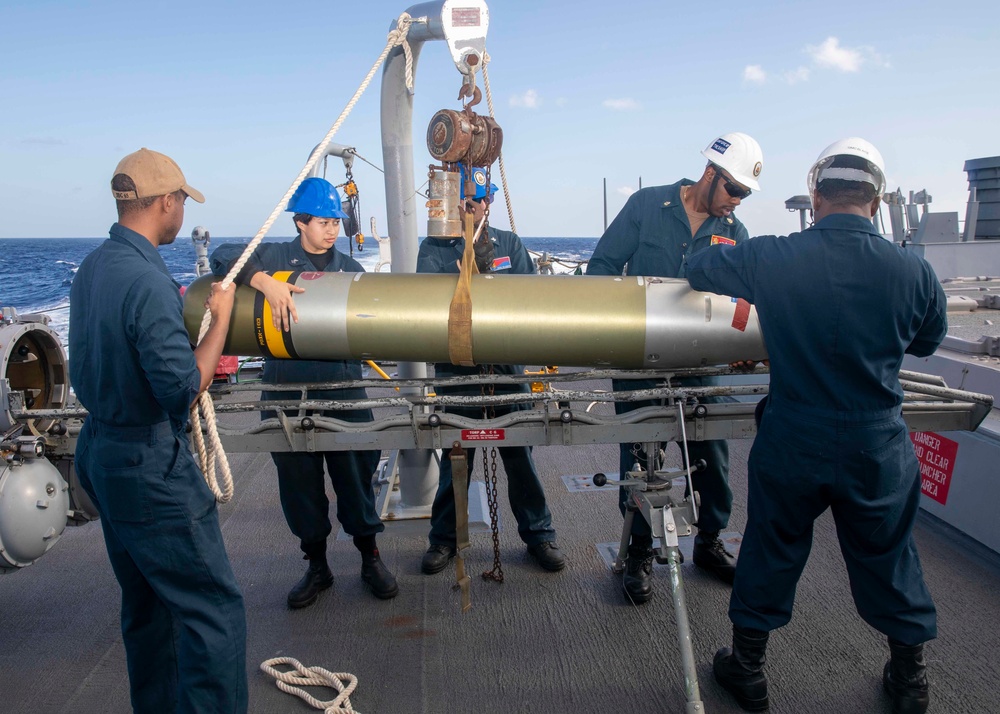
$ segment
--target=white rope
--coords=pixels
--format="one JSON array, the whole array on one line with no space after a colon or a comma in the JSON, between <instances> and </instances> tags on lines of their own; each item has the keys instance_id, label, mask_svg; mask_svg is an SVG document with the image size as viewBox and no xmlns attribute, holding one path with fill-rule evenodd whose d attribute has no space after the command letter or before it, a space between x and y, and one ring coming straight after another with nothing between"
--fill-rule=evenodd
<instances>
[{"instance_id":1,"label":"white rope","mask_svg":"<svg viewBox=\"0 0 1000 714\"><path fill-rule=\"evenodd\" d=\"M402 45L406 60L406 86L412 93L412 52L405 38L413 22L426 22L426 18L413 19L404 11L397 20L397 27L387 35L387 44L367 75L323 140L314 150L307 162L250 243L222 281L222 288L227 288L234 280L278 217L301 182L325 154L327 147L370 83L376 72L394 47ZM231 470L217 431L213 403L207 392L203 392L191 410L190 417L199 463L207 483L219 503L227 503L234 496ZM211 317L210 311L206 309L201 325L197 342L201 342L210 327ZM215 473L215 460L219 462L222 474L222 488L218 484ZM208 443L207 447L201 431L201 415L205 418Z\"/></svg>"},{"instance_id":2,"label":"white rope","mask_svg":"<svg viewBox=\"0 0 1000 714\"><path fill-rule=\"evenodd\" d=\"M517 233L512 207L510 195L502 152L501 152L498 158L498 163L500 170L503 188L510 226L512 232ZM491 118L495 119L494 109L487 68L489 62L491 58L484 50L482 69L486 94L487 102Z\"/></svg>"},{"instance_id":3,"label":"white rope","mask_svg":"<svg viewBox=\"0 0 1000 714\"><path fill-rule=\"evenodd\" d=\"M275 684L282 691L299 697L317 709L323 710L325 714L361 714L352 707L349 696L358 686L358 678L348 673L332 673L320 667L306 667L292 657L277 657L265 661L259 666L262 671L276 679ZM339 693L335 699L327 701L318 700L298 686L320 686L336 689ZM289 671L278 671L274 665L289 665L295 669Z\"/></svg>"}]
</instances>

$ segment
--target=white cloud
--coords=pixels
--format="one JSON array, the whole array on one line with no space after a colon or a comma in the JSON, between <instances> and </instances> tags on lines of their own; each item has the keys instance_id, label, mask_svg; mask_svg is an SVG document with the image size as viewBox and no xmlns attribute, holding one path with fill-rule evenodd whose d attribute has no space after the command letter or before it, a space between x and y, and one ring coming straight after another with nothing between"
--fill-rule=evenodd
<instances>
[{"instance_id":1,"label":"white cloud","mask_svg":"<svg viewBox=\"0 0 1000 714\"><path fill-rule=\"evenodd\" d=\"M766 73L760 65L749 65L744 68L743 77L744 82L759 84L766 82Z\"/></svg>"},{"instance_id":2,"label":"white cloud","mask_svg":"<svg viewBox=\"0 0 1000 714\"><path fill-rule=\"evenodd\" d=\"M623 186L616 189L616 192L627 198L632 195L636 191L631 187L627 186Z\"/></svg>"},{"instance_id":3,"label":"white cloud","mask_svg":"<svg viewBox=\"0 0 1000 714\"><path fill-rule=\"evenodd\" d=\"M639 109L641 105L636 100L629 98L622 98L620 99L607 99L602 102L602 105L607 108L618 111L627 111Z\"/></svg>"},{"instance_id":4,"label":"white cloud","mask_svg":"<svg viewBox=\"0 0 1000 714\"><path fill-rule=\"evenodd\" d=\"M541 103L541 101L536 90L532 89L528 89L521 95L515 95L510 97L510 105L514 107L522 107L532 109L539 107Z\"/></svg>"},{"instance_id":5,"label":"white cloud","mask_svg":"<svg viewBox=\"0 0 1000 714\"><path fill-rule=\"evenodd\" d=\"M796 84L796 83L808 81L810 74L809 68L800 65L796 70L786 71L783 76L785 82L789 84Z\"/></svg>"},{"instance_id":6,"label":"white cloud","mask_svg":"<svg viewBox=\"0 0 1000 714\"><path fill-rule=\"evenodd\" d=\"M820 46L807 46L806 51L819 66L831 68L846 72L855 72L859 71L864 60L862 51L858 49L841 47L838 38L830 36Z\"/></svg>"}]
</instances>

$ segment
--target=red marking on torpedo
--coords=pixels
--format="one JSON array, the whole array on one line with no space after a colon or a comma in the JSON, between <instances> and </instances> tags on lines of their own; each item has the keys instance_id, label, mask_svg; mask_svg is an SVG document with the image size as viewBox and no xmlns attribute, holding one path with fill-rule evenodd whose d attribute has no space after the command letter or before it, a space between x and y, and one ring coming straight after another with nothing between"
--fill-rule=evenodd
<instances>
[{"instance_id":1,"label":"red marking on torpedo","mask_svg":"<svg viewBox=\"0 0 1000 714\"><path fill-rule=\"evenodd\" d=\"M740 298L737 302L732 322L732 327L744 333L747 326L751 307L750 303L744 299Z\"/></svg>"}]
</instances>

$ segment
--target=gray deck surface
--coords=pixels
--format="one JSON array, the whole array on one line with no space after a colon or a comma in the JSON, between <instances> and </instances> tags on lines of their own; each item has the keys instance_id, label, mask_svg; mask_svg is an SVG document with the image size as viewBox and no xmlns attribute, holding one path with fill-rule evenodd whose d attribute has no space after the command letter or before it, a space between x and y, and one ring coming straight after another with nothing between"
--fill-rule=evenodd
<instances>
[{"instance_id":1,"label":"gray deck surface","mask_svg":"<svg viewBox=\"0 0 1000 714\"><path fill-rule=\"evenodd\" d=\"M267 454L231 454L237 496L219 510L231 560L247 601L250 712L311 712L309 705L280 691L256 666L268 657L291 656L306 664L356 674L361 682L351 701L362 714L560 712L685 712L684 691L671 601L664 567L656 567L658 591L651 602L638 607L625 601L618 580L599 557L595 544L619 539L621 523L613 491L569 493L560 476L616 470L617 448L610 446L545 448L535 451L568 567L559 574L544 573L528 558L513 526L503 482L500 486L501 547L506 582L500 586L477 577L492 563L491 539L475 534L468 566L473 576L473 611L461 614L452 568L434 576L421 575L418 564L427 544L421 537L380 537L381 556L400 581L400 595L392 601L376 601L360 582L360 557L349 541L332 541L329 556L337 581L311 608L293 612L285 607L285 595L306 567L280 513L273 465ZM119 626L119 590L107 559L99 524L68 529L54 549L35 565L0 580L0 616L4 622L0 650L0 711L10 714L71 712L112 714L129 711L128 685ZM773 713L889 713L880 678L887 651L883 638L856 615L830 517L818 520L814 548L798 590L796 613L790 625L772 634L767 667ZM928 646L933 712L974 714L1000 711L995 687L1000 626L1000 569L997 556L929 518L922 518L915 535L927 578L939 610L939 638ZM712 678L710 662L715 649L729 643L728 588L695 568L689 560L682 566L702 695L707 713L741 711ZM732 442L733 531L742 530L745 519L747 441ZM333 699L331 690L315 690L320 699Z\"/></svg>"}]
</instances>

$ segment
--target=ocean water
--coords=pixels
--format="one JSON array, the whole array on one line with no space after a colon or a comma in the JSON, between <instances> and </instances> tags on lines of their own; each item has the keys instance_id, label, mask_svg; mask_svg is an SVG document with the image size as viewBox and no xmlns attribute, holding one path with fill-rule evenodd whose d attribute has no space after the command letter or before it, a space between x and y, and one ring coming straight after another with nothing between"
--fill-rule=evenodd
<instances>
[{"instance_id":1,"label":"ocean water","mask_svg":"<svg viewBox=\"0 0 1000 714\"><path fill-rule=\"evenodd\" d=\"M0 307L14 307L20 314L42 312L50 317L49 327L61 336L62 343L66 343L69 319L69 289L80 262L103 242L103 238L46 239L0 239ZM522 238L523 243L535 259L546 253L554 260L553 267L555 273L573 272L579 264L590 258L598 238ZM191 238L181 235L172 245L160 247L160 253L173 276L183 286L195 280L196 253ZM369 271L374 269L379 259L378 246L373 240L368 240L363 251L354 250L353 256ZM250 238L213 238L208 253L215 247L228 242L249 242ZM338 249L348 253L346 238L340 237L337 242ZM267 242L283 242L290 238L266 238Z\"/></svg>"}]
</instances>

